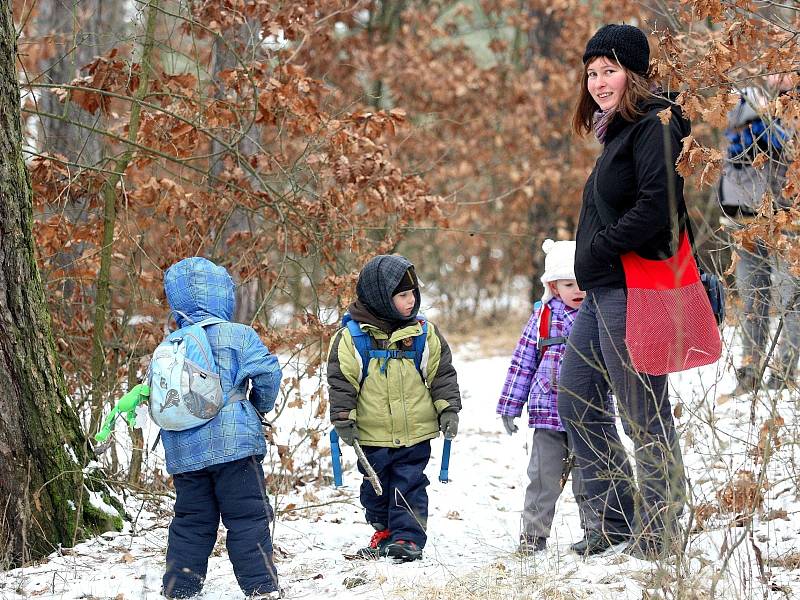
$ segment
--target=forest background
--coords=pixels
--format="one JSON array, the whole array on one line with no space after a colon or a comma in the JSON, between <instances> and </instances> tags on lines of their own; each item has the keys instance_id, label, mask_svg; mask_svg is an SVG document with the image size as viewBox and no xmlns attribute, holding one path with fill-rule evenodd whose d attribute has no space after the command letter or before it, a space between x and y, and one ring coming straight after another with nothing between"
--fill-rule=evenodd
<instances>
[{"instance_id":1,"label":"forest background","mask_svg":"<svg viewBox=\"0 0 800 600\"><path fill-rule=\"evenodd\" d=\"M714 190L722 165L725 112L737 102L737 88L764 85L767 74L787 74L800 83L800 6L791 2L720 1L484 0L313 0L278 2L265 0L14 0L24 151L31 178L36 256L68 401L90 435L116 398L138 379L169 315L162 289L162 271L182 257L201 254L227 267L238 283L236 320L252 324L272 350L303 365L283 385L281 406L311 405L320 417L328 412L324 388L300 394L303 379L316 374L341 311L351 299L359 267L373 254L399 252L413 260L425 284L424 299L453 332L501 322L509 310L519 310L519 288L536 297L544 238L572 238L584 183L600 148L595 140L577 138L569 131L585 42L602 22L632 22L650 33L654 70L694 124L678 162L707 267L722 274L731 264L728 239L719 231ZM800 162L791 162L784 194L795 199L795 210L737 234L739 244L761 236L800 273L800 250L785 237L782 226L798 217ZM143 439L134 429L131 455L121 462L113 447L106 467L122 481L150 489L166 484L161 473L142 471ZM295 464L293 447L279 446L282 470L271 483L292 486L320 475L319 463ZM772 100L764 112L787 123L800 123L800 95L767 93ZM316 449L323 431L304 431L304 443Z\"/></svg>"}]
</instances>

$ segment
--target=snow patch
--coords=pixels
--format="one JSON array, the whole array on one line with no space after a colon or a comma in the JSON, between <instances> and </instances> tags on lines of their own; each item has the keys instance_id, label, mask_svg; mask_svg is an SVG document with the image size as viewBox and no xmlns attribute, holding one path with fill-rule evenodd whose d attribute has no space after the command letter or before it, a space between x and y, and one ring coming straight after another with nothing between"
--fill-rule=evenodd
<instances>
[{"instance_id":1,"label":"snow patch","mask_svg":"<svg viewBox=\"0 0 800 600\"><path fill-rule=\"evenodd\" d=\"M64 451L68 454L74 463L79 464L80 464L77 456L73 449L70 445L65 443L63 446Z\"/></svg>"},{"instance_id":2,"label":"snow patch","mask_svg":"<svg viewBox=\"0 0 800 600\"><path fill-rule=\"evenodd\" d=\"M102 496L102 494L85 488L91 506L96 509L110 516L117 517L119 514L116 508L106 503Z\"/></svg>"}]
</instances>

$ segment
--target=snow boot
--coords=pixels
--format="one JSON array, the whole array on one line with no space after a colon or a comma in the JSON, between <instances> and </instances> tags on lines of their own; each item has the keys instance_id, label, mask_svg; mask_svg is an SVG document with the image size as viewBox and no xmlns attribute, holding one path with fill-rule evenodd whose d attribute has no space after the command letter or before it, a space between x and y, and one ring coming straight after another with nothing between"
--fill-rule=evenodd
<instances>
[{"instance_id":1,"label":"snow boot","mask_svg":"<svg viewBox=\"0 0 800 600\"><path fill-rule=\"evenodd\" d=\"M534 536L526 534L521 534L518 549L517 551L520 555L527 556L533 555L534 553L544 551L547 545L547 538Z\"/></svg>"},{"instance_id":2,"label":"snow boot","mask_svg":"<svg viewBox=\"0 0 800 600\"><path fill-rule=\"evenodd\" d=\"M420 559L422 558L422 551L415 542L402 540L398 540L387 545L385 549L385 555L403 562L408 562Z\"/></svg>"},{"instance_id":3,"label":"snow boot","mask_svg":"<svg viewBox=\"0 0 800 600\"><path fill-rule=\"evenodd\" d=\"M386 555L385 551L388 544L391 534L389 530L379 523L374 523L373 526L376 530L371 539L368 546L360 549L356 553L357 558L370 559L376 559Z\"/></svg>"},{"instance_id":4,"label":"snow boot","mask_svg":"<svg viewBox=\"0 0 800 600\"><path fill-rule=\"evenodd\" d=\"M590 556L602 553L614 545L631 542L631 534L615 533L605 533L598 531L587 531L583 539L571 545L570 549L577 554L584 556Z\"/></svg>"}]
</instances>

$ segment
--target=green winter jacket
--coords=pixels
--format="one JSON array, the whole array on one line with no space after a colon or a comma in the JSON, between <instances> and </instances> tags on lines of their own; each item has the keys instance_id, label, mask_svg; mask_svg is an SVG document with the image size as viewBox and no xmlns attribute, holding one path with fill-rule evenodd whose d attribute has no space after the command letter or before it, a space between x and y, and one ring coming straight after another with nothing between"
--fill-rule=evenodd
<instances>
[{"instance_id":1,"label":"green winter jacket","mask_svg":"<svg viewBox=\"0 0 800 600\"><path fill-rule=\"evenodd\" d=\"M461 406L460 393L449 347L434 325L428 321L427 341L421 364L422 376L411 358L389 359L383 374L378 359L370 359L368 373L363 382L359 381L362 372L361 361L349 331L343 327L334 336L330 345L327 374L330 393L331 421L353 419L358 426L360 444L367 446L398 447L410 446L439 436L439 414L446 410L460 411ZM422 332L422 326L415 321L388 334L380 328L369 323L361 323L361 328L376 340L375 346L390 349L401 349L402 340L414 337Z\"/></svg>"}]
</instances>

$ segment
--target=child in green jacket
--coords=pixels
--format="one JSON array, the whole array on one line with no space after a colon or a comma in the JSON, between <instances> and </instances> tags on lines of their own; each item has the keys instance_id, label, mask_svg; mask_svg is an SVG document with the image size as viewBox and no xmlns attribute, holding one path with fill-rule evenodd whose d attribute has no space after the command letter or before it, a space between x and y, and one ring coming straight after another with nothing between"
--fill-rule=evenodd
<instances>
[{"instance_id":1,"label":"child in green jacket","mask_svg":"<svg viewBox=\"0 0 800 600\"><path fill-rule=\"evenodd\" d=\"M366 479L362 483L360 497L368 521L376 530L368 546L358 552L364 558L387 556L404 561L420 559L426 542L427 498L426 488L429 483L424 471L431 454L430 440L443 433L448 440L456 436L461 405L459 387L448 344L435 326L418 315L421 295L414 267L404 256L380 254L368 262L360 273L356 290L358 299L350 305L345 321L355 321L336 333L330 345L327 375L330 393L330 418L342 440L351 446L357 439L381 483L384 492L379 497ZM372 351L366 357L366 370L351 328L357 324L356 337L365 332Z\"/></svg>"}]
</instances>

